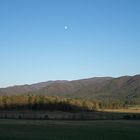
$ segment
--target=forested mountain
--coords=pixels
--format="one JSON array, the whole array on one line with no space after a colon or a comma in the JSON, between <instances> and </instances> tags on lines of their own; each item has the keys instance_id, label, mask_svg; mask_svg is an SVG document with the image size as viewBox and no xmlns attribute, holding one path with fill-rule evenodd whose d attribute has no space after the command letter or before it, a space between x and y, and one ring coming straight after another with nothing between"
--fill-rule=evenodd
<instances>
[{"instance_id":1,"label":"forested mountain","mask_svg":"<svg viewBox=\"0 0 140 140\"><path fill-rule=\"evenodd\" d=\"M98 77L87 79L78 80L72 81L51 81L40 83L29 85L17 86L5 88L1 88L0 91L0 95L19 95L28 94L37 95L58 96L74 98L99 99L104 100L112 99L131 100L135 100L140 101L140 75L137 75L133 76L125 76L117 78L107 77Z\"/></svg>"}]
</instances>

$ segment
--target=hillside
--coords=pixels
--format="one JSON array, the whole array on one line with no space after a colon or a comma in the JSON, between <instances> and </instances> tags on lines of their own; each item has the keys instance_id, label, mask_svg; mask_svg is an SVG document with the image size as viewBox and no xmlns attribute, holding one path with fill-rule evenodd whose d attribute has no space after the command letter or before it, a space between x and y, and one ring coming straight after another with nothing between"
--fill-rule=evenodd
<instances>
[{"instance_id":1,"label":"hillside","mask_svg":"<svg viewBox=\"0 0 140 140\"><path fill-rule=\"evenodd\" d=\"M21 95L25 94L42 95L55 96L55 95L64 97L79 98L95 99L99 99L106 100L111 99L134 100L140 101L140 75L136 75L134 76L125 76L117 78L107 77L98 77L87 79L78 80L72 81L51 81L33 84L31 85L26 85L3 88L0 89L0 95Z\"/></svg>"}]
</instances>

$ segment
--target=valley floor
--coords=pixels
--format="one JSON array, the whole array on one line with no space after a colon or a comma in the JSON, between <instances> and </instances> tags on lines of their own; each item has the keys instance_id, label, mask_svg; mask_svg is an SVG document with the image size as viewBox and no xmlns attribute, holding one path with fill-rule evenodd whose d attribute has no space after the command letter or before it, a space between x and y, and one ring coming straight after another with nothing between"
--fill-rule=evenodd
<instances>
[{"instance_id":1,"label":"valley floor","mask_svg":"<svg viewBox=\"0 0 140 140\"><path fill-rule=\"evenodd\" d=\"M138 109L134 108L135 109L132 108L128 109L107 109L101 110L99 111L111 112L115 112L118 113L116 112L121 113L140 113L140 108L136 108Z\"/></svg>"},{"instance_id":2,"label":"valley floor","mask_svg":"<svg viewBox=\"0 0 140 140\"><path fill-rule=\"evenodd\" d=\"M140 140L140 121L127 121L123 120L115 121L69 121L63 121L39 120L7 120L2 119L4 120L0 120L0 139L3 140Z\"/></svg>"},{"instance_id":3,"label":"valley floor","mask_svg":"<svg viewBox=\"0 0 140 140\"><path fill-rule=\"evenodd\" d=\"M0 119L30 119L47 120L124 120L140 120L140 110L121 109L116 109L118 110L104 110L88 112L72 112L54 111L0 111Z\"/></svg>"}]
</instances>

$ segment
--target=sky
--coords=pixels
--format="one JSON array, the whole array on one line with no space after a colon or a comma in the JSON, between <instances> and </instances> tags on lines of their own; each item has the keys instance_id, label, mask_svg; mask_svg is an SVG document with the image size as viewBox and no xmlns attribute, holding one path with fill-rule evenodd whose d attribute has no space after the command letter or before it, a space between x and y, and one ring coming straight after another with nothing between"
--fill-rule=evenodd
<instances>
[{"instance_id":1,"label":"sky","mask_svg":"<svg viewBox=\"0 0 140 140\"><path fill-rule=\"evenodd\" d=\"M71 80L95 77L111 76L116 77L126 75L133 75L140 74L140 0L0 0L0 87L5 87L15 85L28 84L52 80Z\"/></svg>"}]
</instances>

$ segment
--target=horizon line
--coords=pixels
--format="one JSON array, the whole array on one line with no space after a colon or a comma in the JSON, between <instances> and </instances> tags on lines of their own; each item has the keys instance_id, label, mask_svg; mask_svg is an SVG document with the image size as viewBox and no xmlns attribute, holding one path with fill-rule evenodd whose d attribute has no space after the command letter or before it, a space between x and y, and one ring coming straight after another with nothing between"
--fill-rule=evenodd
<instances>
[{"instance_id":1,"label":"horizon line","mask_svg":"<svg viewBox=\"0 0 140 140\"><path fill-rule=\"evenodd\" d=\"M25 83L21 84L15 84L7 86L6 86L1 87L0 85L0 89L14 87L20 86L24 86L28 85L28 86L41 83L49 82L53 81L51 82L60 81L66 81L71 82L72 81L83 80L95 78L116 78L127 77L131 77L140 75L140 74L132 74L134 75L129 75L115 76L97 76L85 78L74 79L68 80L69 79L64 79L58 80L60 79L54 80L49 80L36 82L32 83L33 82L29 83L27 83L23 84Z\"/></svg>"}]
</instances>

